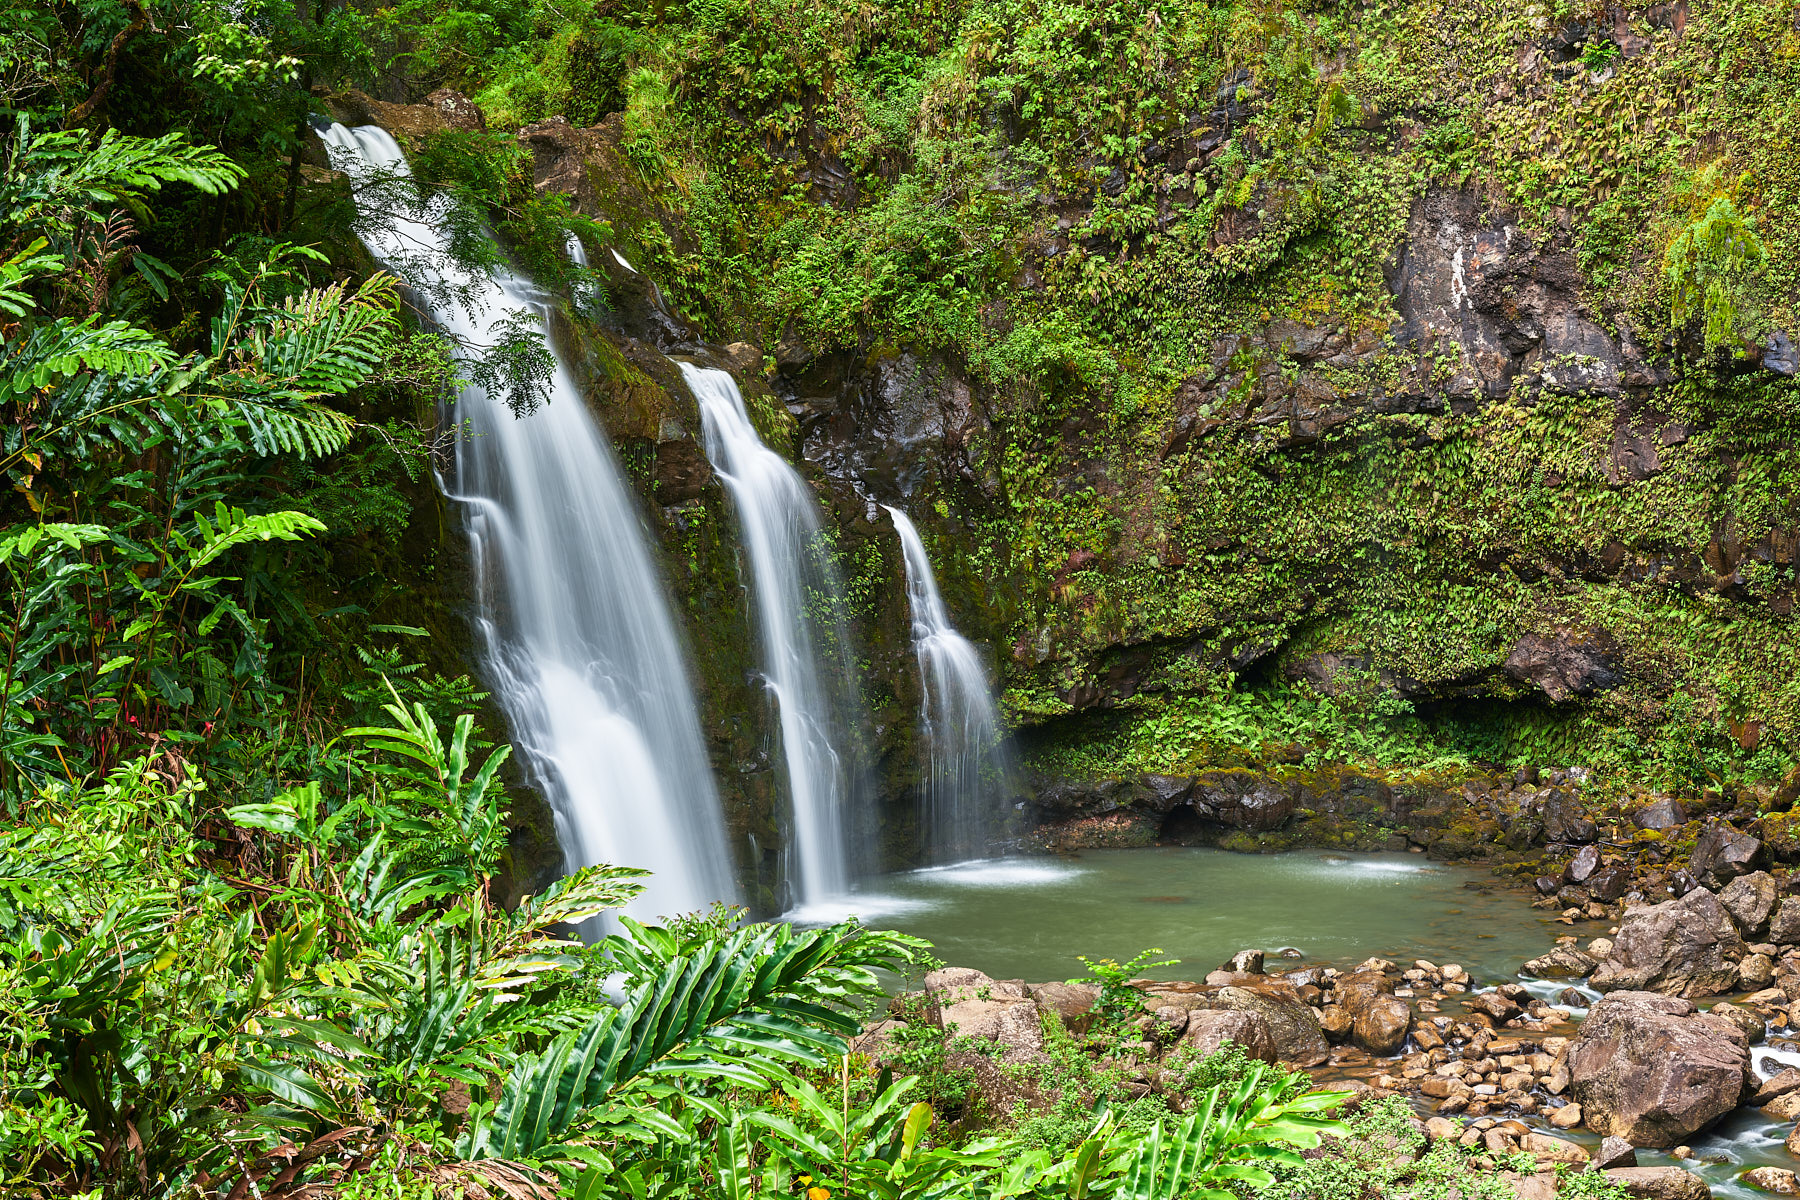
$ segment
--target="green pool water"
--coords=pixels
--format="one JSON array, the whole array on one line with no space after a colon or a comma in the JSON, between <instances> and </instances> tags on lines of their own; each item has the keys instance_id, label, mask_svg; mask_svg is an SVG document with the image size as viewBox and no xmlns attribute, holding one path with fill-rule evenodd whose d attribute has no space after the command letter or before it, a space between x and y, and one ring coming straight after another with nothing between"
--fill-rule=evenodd
<instances>
[{"instance_id":1,"label":"green pool water","mask_svg":"<svg viewBox=\"0 0 1800 1200\"><path fill-rule=\"evenodd\" d=\"M928 937L945 963L977 968L997 978L1066 979L1083 973L1076 954L1127 959L1145 947L1159 947L1182 963L1150 973L1167 978L1199 978L1242 948L1298 948L1309 962L1346 966L1370 955L1460 963L1484 986L1515 979L1521 963L1546 951L1556 935L1571 932L1484 871L1433 862L1420 855L1307 852L1254 856L1191 847L1090 852L1072 857L992 860L887 876L827 909L793 914L798 921L823 921L854 912L873 925ZM1797 1166L1782 1144L1789 1129L1746 1107L1690 1141L1696 1157L1682 1164L1706 1180L1719 1200L1754 1200L1761 1195L1737 1181L1742 1170L1757 1165ZM1774 1038L1752 1051L1760 1076L1800 1064L1800 1040ZM1666 1152L1639 1150L1644 1166L1676 1163ZM1551 996L1567 984L1545 981L1532 989ZM1591 1145L1594 1135L1557 1133ZM1580 928L1583 938L1600 934L1598 926Z\"/></svg>"},{"instance_id":2,"label":"green pool water","mask_svg":"<svg viewBox=\"0 0 1800 1200\"><path fill-rule=\"evenodd\" d=\"M1439 863L1414 854L1339 854L1311 851L1251 856L1207 849L1171 847L1088 852L1078 856L989 860L886 876L828 908L792 914L803 923L856 913L869 924L925 936L945 963L979 969L997 978L1057 981L1082 974L1076 955L1126 960L1145 948L1158 947L1181 963L1152 973L1167 978L1199 978L1242 948L1298 949L1310 963L1350 964L1372 955L1460 963L1483 983L1512 979L1522 962L1544 952L1562 929L1486 872Z\"/></svg>"}]
</instances>

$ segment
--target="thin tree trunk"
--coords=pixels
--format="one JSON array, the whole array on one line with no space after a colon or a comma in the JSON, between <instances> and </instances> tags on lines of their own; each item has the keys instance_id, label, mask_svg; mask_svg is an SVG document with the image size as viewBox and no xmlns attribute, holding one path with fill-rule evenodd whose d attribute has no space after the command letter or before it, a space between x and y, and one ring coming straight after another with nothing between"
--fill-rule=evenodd
<instances>
[{"instance_id":1,"label":"thin tree trunk","mask_svg":"<svg viewBox=\"0 0 1800 1200\"><path fill-rule=\"evenodd\" d=\"M149 23L148 14L140 0L125 0L132 19L110 42L104 57L99 80L90 96L67 115L63 122L64 128L74 128L83 124L96 112L106 99L115 78L118 58L125 44Z\"/></svg>"}]
</instances>

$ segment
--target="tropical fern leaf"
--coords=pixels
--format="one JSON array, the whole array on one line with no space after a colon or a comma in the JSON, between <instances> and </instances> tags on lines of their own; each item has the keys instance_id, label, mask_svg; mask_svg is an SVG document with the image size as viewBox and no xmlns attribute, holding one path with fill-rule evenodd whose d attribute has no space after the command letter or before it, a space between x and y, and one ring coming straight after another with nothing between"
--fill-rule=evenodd
<instances>
[{"instance_id":1,"label":"tropical fern leaf","mask_svg":"<svg viewBox=\"0 0 1800 1200\"><path fill-rule=\"evenodd\" d=\"M263 329L256 330L250 341L258 366L290 392L310 395L339 394L367 379L383 359L384 334L392 316L393 278L377 273L352 293L341 283L305 292L286 301Z\"/></svg>"},{"instance_id":2,"label":"tropical fern leaf","mask_svg":"<svg viewBox=\"0 0 1800 1200\"><path fill-rule=\"evenodd\" d=\"M847 963L900 965L912 952L905 939L847 924L802 933L787 926L748 928L668 960L653 977L638 982L621 1008L603 1011L583 1029L556 1039L545 1052L519 1060L492 1112L470 1125L459 1147L468 1158L524 1159L546 1155L588 1114L610 1106L625 1087L651 1073L744 1082L758 1077L748 1061L753 1055L821 1065L820 1049L843 1054L842 1033L856 1029L854 1019L809 1005L795 1011L782 1003L815 990L810 977Z\"/></svg>"},{"instance_id":3,"label":"tropical fern leaf","mask_svg":"<svg viewBox=\"0 0 1800 1200\"><path fill-rule=\"evenodd\" d=\"M12 151L0 176L0 221L19 229L45 228L54 234L73 217L94 216L121 206L142 212L142 196L169 183L184 183L212 196L235 187L246 175L245 170L215 148L190 145L181 132L148 139L109 129L96 144L84 129L35 133L27 116L19 116Z\"/></svg>"},{"instance_id":4,"label":"tropical fern leaf","mask_svg":"<svg viewBox=\"0 0 1800 1200\"><path fill-rule=\"evenodd\" d=\"M215 410L245 430L254 453L266 456L287 453L303 458L319 458L344 449L353 436L358 423L352 417L320 405L297 403L287 409L254 400L222 401Z\"/></svg>"},{"instance_id":5,"label":"tropical fern leaf","mask_svg":"<svg viewBox=\"0 0 1800 1200\"><path fill-rule=\"evenodd\" d=\"M4 369L0 376L0 388L11 397L52 387L80 373L90 371L119 375L151 376L176 360L177 355L158 335L124 321L100 323L95 316L78 322L63 318L34 327L20 342L8 346Z\"/></svg>"},{"instance_id":6,"label":"tropical fern leaf","mask_svg":"<svg viewBox=\"0 0 1800 1200\"><path fill-rule=\"evenodd\" d=\"M295 511L285 511L253 515L219 501L216 505L213 521L209 521L204 514L195 513L196 539L190 539L180 530L171 531L171 540L189 557L184 587L195 588L202 585L196 574L232 547L259 540L295 540L312 533L326 530L325 524L310 515Z\"/></svg>"}]
</instances>

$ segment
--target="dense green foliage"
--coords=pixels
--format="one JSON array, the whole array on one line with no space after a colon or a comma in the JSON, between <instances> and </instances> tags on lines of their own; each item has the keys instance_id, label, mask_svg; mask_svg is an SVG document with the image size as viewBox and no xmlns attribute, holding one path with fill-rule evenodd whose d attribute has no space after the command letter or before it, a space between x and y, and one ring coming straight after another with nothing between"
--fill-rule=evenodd
<instances>
[{"instance_id":1,"label":"dense green foliage","mask_svg":"<svg viewBox=\"0 0 1800 1200\"><path fill-rule=\"evenodd\" d=\"M1267 743L1379 763L1570 762L1666 787L1773 778L1793 766L1800 735L1792 644L1796 384L1753 367L1758 341L1800 323L1800 183L1779 131L1794 128L1800 42L1783 3L1691 4L1677 24L1645 7L1385 4L903 3L860 6L728 2L611 6L574 26L601 29L619 62L604 104L582 91L608 58L488 83L482 103L506 120L623 105L618 144L669 216L657 222L623 204L614 219L631 252L712 330L785 347L790 357L937 355L979 390L988 420L968 453L980 490L946 477L930 495L944 526L940 554L965 577L964 603L1003 647L1014 714L1046 725L1052 765L1168 770L1258 754ZM1521 376L1509 393L1472 409L1381 410L1383 395L1453 383L1454 353L1400 342L1391 273L1410 212L1433 189L1470 189L1535 245L1573 260L1583 316L1671 361L1674 378L1646 402ZM1623 688L1555 705L1499 670L1521 634L1571 625L1603 628L1619 641ZM1308 657L1328 651L1416 681L1421 704L1386 690L1349 740L1339 735L1338 700L1288 679ZM1319 367L1230 339L1284 320L1336 329L1371 357ZM1609 459L1632 420L1672 430L1649 479L1621 479ZM1276 401L1299 382L1347 416L1305 437ZM1211 724L1206 737L1164 736L1197 716ZM1259 644L1275 649L1247 674L1235 660ZM1132 686L1109 695L1122 659ZM1223 393L1190 410L1190 390Z\"/></svg>"},{"instance_id":2,"label":"dense green foliage","mask_svg":"<svg viewBox=\"0 0 1800 1200\"><path fill-rule=\"evenodd\" d=\"M1777 332L1800 333L1800 32L1779 0L1693 0L1677 24L1643 6L1124 0L575 0L567 3L110 0L63 8L0 0L0 385L5 654L0 673L0 1187L37 1197L522 1196L1356 1196L1369 1178L1422 1195L1489 1195L1482 1163L1448 1145L1423 1156L1391 1109L1364 1114L1332 1153L1301 1160L1327 1102L1236 1054L1189 1062L1164 1096L1130 1099L1111 1057L1121 1030L1046 1031L1050 1059L1005 1076L1055 1099L996 1112L975 1087L983 1050L919 1023L895 1041L898 1076L847 1053L882 970L904 970L921 947L849 924L802 933L718 911L645 924L615 915L637 890L629 865L583 872L530 896L508 850L507 753L475 714L461 618L438 579L437 408L461 370L533 407L548 360L523 331L478 355L422 328L353 236L354 199L308 125L345 88L412 102L445 85L473 95L488 125L406 135L418 187L446 199L455 256L476 267L514 261L559 294L613 394L659 388L598 329L619 297L565 262L566 237L619 246L708 337L752 344L781 388L815 370L843 391L903 353L938 364L974 394L962 470L929 475L915 504L961 621L1001 648L1011 714L1038 727L1037 766L1075 773L1333 761L1460 769L1476 762L1583 762L1654 785L1770 781L1800 757L1800 673L1793 635L1800 391L1756 363ZM1380 407L1390 395L1450 395L1458 364L1448 347L1399 339L1395 256L1424 199L1466 193L1533 248L1570 261L1583 319L1649 349L1668 378L1632 398L1526 380L1480 402ZM1523 633L1597 627L1616 643L1620 686L1553 702L1500 667ZM556 115L596 126L587 200L539 189L516 125ZM878 618L888 558L844 535L857 615ZM1268 332L1322 327L1358 353L1316 365ZM1108 1018L1131 1012L1130 964L1093 962ZM1335 417L1318 429L1266 407L1305 386ZM1616 447L1654 439L1655 469L1621 472ZM705 574L698 515L669 538ZM606 919L611 935L584 946L567 927Z\"/></svg>"}]
</instances>

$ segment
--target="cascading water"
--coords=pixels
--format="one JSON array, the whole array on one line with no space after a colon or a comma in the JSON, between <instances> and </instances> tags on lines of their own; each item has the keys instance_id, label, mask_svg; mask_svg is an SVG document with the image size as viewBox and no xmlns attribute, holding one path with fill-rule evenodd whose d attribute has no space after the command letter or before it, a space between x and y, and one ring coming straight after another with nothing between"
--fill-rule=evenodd
<instances>
[{"instance_id":1,"label":"cascading water","mask_svg":"<svg viewBox=\"0 0 1800 1200\"><path fill-rule=\"evenodd\" d=\"M560 840L572 867L603 862L650 869L646 891L629 909L639 916L669 915L736 898L723 823L679 643L645 538L614 458L559 354L545 404L523 417L479 387L465 387L455 400L456 452L452 495L467 506L486 668L528 767L556 810ZM406 279L466 355L493 343L498 323L523 309L543 325L543 298L524 281L503 272L469 275L448 256L442 202L419 204L406 179L408 165L393 138L378 127L333 126L323 135L335 162L359 189L359 234L372 253Z\"/></svg>"},{"instance_id":2,"label":"cascading water","mask_svg":"<svg viewBox=\"0 0 1800 1200\"><path fill-rule=\"evenodd\" d=\"M923 822L932 858L941 862L978 857L986 851L1015 789L1013 762L979 651L951 625L924 545L912 521L900 510L886 505L902 544L914 644L922 682L921 729L927 754L923 768Z\"/></svg>"},{"instance_id":3,"label":"cascading water","mask_svg":"<svg viewBox=\"0 0 1800 1200\"><path fill-rule=\"evenodd\" d=\"M734 501L750 561L763 668L777 711L792 811L789 874L797 909L813 908L843 894L849 886L848 849L854 768L847 755L849 734L845 718L853 691L845 627L837 610L843 587L827 554L816 499L795 468L763 444L751 423L736 384L728 373L683 363L681 369L700 405L706 453Z\"/></svg>"}]
</instances>

